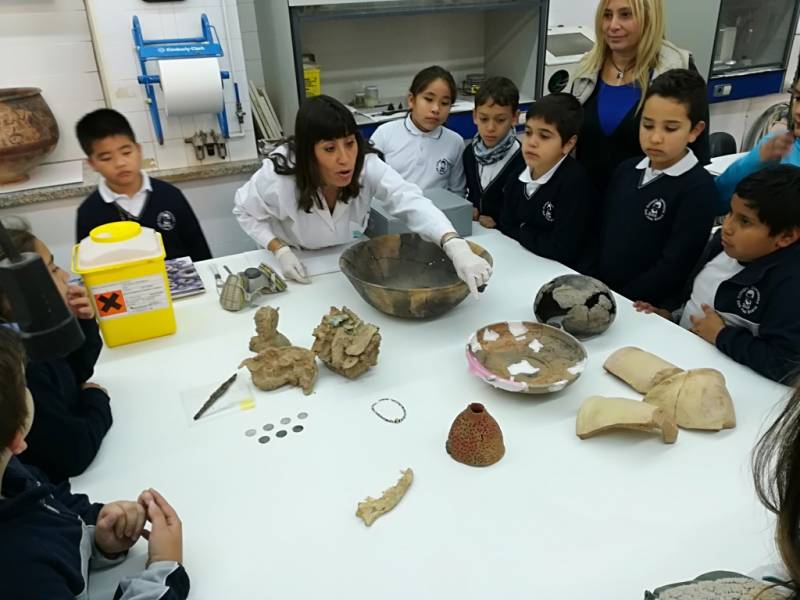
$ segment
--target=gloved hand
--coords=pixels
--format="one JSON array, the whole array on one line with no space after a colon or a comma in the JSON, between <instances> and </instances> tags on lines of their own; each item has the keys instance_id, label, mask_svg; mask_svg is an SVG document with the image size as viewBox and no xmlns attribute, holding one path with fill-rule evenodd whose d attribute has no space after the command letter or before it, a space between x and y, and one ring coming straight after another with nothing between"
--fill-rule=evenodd
<instances>
[{"instance_id":1,"label":"gloved hand","mask_svg":"<svg viewBox=\"0 0 800 600\"><path fill-rule=\"evenodd\" d=\"M485 286L492 274L492 267L487 261L474 253L467 242L460 238L452 238L444 244L443 249L453 263L459 278L466 283L473 297L479 299L478 287Z\"/></svg>"},{"instance_id":2,"label":"gloved hand","mask_svg":"<svg viewBox=\"0 0 800 600\"><path fill-rule=\"evenodd\" d=\"M305 268L296 256L288 246L281 246L278 250L274 252L275 257L278 258L283 276L286 278L307 284L311 283L310 279L307 275Z\"/></svg>"}]
</instances>

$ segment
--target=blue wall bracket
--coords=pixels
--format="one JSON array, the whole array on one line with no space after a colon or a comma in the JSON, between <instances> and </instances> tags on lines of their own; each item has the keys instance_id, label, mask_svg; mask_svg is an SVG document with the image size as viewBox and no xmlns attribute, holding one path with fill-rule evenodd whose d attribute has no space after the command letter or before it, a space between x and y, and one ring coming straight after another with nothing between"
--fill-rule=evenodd
<instances>
[{"instance_id":1,"label":"blue wall bracket","mask_svg":"<svg viewBox=\"0 0 800 600\"><path fill-rule=\"evenodd\" d=\"M162 84L159 75L147 74L147 61L175 60L206 57L222 57L224 54L214 27L209 24L207 16L204 12L201 16L202 37L152 40L144 40L138 16L133 17L132 35L142 73L138 78L138 82L144 85L148 99L149 110L157 139L161 146L164 142L163 133L154 86ZM229 138L229 132L226 107L223 101L222 111L216 114L223 138ZM224 88L224 80L230 78L230 72L221 70L220 75Z\"/></svg>"}]
</instances>

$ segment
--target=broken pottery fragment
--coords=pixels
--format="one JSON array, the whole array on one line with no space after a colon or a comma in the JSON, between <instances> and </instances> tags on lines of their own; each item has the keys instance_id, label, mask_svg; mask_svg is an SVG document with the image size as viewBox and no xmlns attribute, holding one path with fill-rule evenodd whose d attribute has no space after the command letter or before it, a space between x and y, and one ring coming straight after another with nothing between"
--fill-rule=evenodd
<instances>
[{"instance_id":1,"label":"broken pottery fragment","mask_svg":"<svg viewBox=\"0 0 800 600\"><path fill-rule=\"evenodd\" d=\"M584 401L579 410L576 421L576 433L579 438L586 439L608 430L617 429L629 429L649 432L660 430L661 436L664 443L674 443L677 437L678 431L674 418L666 411L641 401L622 398L610 398L598 396L591 396Z\"/></svg>"},{"instance_id":2,"label":"broken pottery fragment","mask_svg":"<svg viewBox=\"0 0 800 600\"><path fill-rule=\"evenodd\" d=\"M674 374L682 372L680 368L666 361L655 355L635 347L623 347L612 353L605 362L603 366L606 370L624 381L638 392L645 394L651 390L657 384Z\"/></svg>"},{"instance_id":3,"label":"broken pottery fragment","mask_svg":"<svg viewBox=\"0 0 800 600\"><path fill-rule=\"evenodd\" d=\"M611 290L602 282L591 277L577 274L570 274L557 277L541 287L536 296L533 307L536 318L542 323L561 328L579 338L585 338L601 334L607 330L614 321L616 313L616 304Z\"/></svg>"},{"instance_id":4,"label":"broken pottery fragment","mask_svg":"<svg viewBox=\"0 0 800 600\"><path fill-rule=\"evenodd\" d=\"M446 451L457 461L472 466L488 466L497 462L504 456L505 450L502 431L495 420L480 403L472 403L458 415L452 424L446 444Z\"/></svg>"},{"instance_id":5,"label":"broken pottery fragment","mask_svg":"<svg viewBox=\"0 0 800 600\"><path fill-rule=\"evenodd\" d=\"M357 507L356 516L362 519L367 526L371 526L374 521L379 517L393 509L401 500L410 486L413 480L413 471L410 467L401 472L402 476L395 485L385 490L380 498L375 499L369 496L363 501L358 503Z\"/></svg>"},{"instance_id":6,"label":"broken pottery fragment","mask_svg":"<svg viewBox=\"0 0 800 600\"><path fill-rule=\"evenodd\" d=\"M250 371L254 385L260 389L266 391L273 390L286 384L302 387L306 395L311 394L318 372L314 353L304 348L290 346L277 348L267 348L253 357L243 360L239 367L246 366Z\"/></svg>"},{"instance_id":7,"label":"broken pottery fragment","mask_svg":"<svg viewBox=\"0 0 800 600\"><path fill-rule=\"evenodd\" d=\"M717 430L735 427L736 421L732 399L726 387L724 376L717 370L704 368L680 372L663 381L649 391L644 398L645 402L661 408L675 419L678 426L688 429Z\"/></svg>"},{"instance_id":8,"label":"broken pottery fragment","mask_svg":"<svg viewBox=\"0 0 800 600\"><path fill-rule=\"evenodd\" d=\"M257 335L250 338L249 348L251 351L258 352L270 347L280 347L291 346L291 342L284 335L277 331L279 316L278 309L267 306L258 309L255 314L254 318Z\"/></svg>"},{"instance_id":9,"label":"broken pottery fragment","mask_svg":"<svg viewBox=\"0 0 800 600\"><path fill-rule=\"evenodd\" d=\"M312 350L330 370L352 379L362 374L377 363L381 337L377 326L364 322L354 313L346 307L339 308L331 307L329 313L323 317L320 323L313 332L315 339Z\"/></svg>"}]
</instances>

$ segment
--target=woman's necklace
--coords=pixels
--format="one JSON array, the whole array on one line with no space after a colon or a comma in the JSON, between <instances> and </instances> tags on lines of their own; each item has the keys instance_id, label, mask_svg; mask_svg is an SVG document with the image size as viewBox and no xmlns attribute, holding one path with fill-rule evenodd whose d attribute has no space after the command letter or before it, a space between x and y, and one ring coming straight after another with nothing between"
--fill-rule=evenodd
<instances>
[{"instance_id":1,"label":"woman's necklace","mask_svg":"<svg viewBox=\"0 0 800 600\"><path fill-rule=\"evenodd\" d=\"M626 72L632 67L634 63L632 62L628 65L623 68L621 68L616 64L611 56L609 56L609 61L614 69L617 71L616 78L618 85L621 85L624 78Z\"/></svg>"}]
</instances>

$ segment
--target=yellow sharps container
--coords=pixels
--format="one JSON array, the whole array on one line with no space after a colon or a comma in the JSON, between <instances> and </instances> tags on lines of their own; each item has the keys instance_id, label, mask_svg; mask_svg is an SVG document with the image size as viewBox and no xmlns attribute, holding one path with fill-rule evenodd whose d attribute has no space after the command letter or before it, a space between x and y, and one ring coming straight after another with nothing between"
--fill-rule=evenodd
<instances>
[{"instance_id":1,"label":"yellow sharps container","mask_svg":"<svg viewBox=\"0 0 800 600\"><path fill-rule=\"evenodd\" d=\"M72 256L72 271L82 276L90 296L94 301L100 329L107 346L112 347L174 333L176 324L164 261L165 254L161 234L130 220L106 224L93 229L89 236L74 246Z\"/></svg>"}]
</instances>

